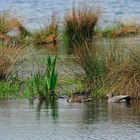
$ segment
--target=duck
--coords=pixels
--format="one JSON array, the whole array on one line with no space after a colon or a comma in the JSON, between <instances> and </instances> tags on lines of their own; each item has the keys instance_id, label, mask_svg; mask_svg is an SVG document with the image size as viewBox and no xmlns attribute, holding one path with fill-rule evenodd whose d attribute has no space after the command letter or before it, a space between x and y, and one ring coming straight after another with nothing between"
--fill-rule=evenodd
<instances>
[{"instance_id":1,"label":"duck","mask_svg":"<svg viewBox=\"0 0 140 140\"><path fill-rule=\"evenodd\" d=\"M77 96L74 96L70 97L67 101L70 103L74 102L78 103L83 102L87 102L91 100L92 100L92 98L87 96L81 95Z\"/></svg>"},{"instance_id":2,"label":"duck","mask_svg":"<svg viewBox=\"0 0 140 140\"><path fill-rule=\"evenodd\" d=\"M131 96L127 95L122 95L114 96L112 95L114 94L110 93L106 95L108 96L108 102L111 103L122 103L122 102L126 103L130 103L130 102L132 98Z\"/></svg>"},{"instance_id":3,"label":"duck","mask_svg":"<svg viewBox=\"0 0 140 140\"><path fill-rule=\"evenodd\" d=\"M69 98L68 99L67 101L70 103L74 103L75 102L76 103L87 102L93 99L89 96L89 94L91 91L92 90L86 92L84 91L72 93L74 94Z\"/></svg>"}]
</instances>

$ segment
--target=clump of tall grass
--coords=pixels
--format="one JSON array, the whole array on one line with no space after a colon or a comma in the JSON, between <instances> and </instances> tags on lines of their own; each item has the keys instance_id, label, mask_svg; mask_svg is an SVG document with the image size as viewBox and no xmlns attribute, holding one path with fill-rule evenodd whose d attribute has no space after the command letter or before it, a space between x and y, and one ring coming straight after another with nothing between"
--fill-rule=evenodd
<instances>
[{"instance_id":1,"label":"clump of tall grass","mask_svg":"<svg viewBox=\"0 0 140 140\"><path fill-rule=\"evenodd\" d=\"M96 33L96 37L100 37L99 38L103 37L114 38L121 37L125 37L134 35L138 35L140 32L140 25L138 25L138 24L135 20L131 19L130 21L123 23L125 22L119 21L116 22L112 25L107 26L103 29L99 29L99 31L97 28Z\"/></svg>"},{"instance_id":2,"label":"clump of tall grass","mask_svg":"<svg viewBox=\"0 0 140 140\"><path fill-rule=\"evenodd\" d=\"M92 39L94 35L95 31L95 27L99 18L100 14L99 10L96 8L94 8L87 3L78 3L78 5L73 5L72 9L67 12L64 18L64 37L65 35L69 43L70 42L79 42L86 39Z\"/></svg>"},{"instance_id":3,"label":"clump of tall grass","mask_svg":"<svg viewBox=\"0 0 140 140\"><path fill-rule=\"evenodd\" d=\"M84 71L79 74L80 73L75 73L76 75L79 79L84 84L85 88L89 89L93 89L95 95L100 96L104 96L110 88L109 84L112 79L110 76L110 73L114 70L119 69L120 65L127 61L128 56L128 52L126 48L116 40L108 41L110 40L106 40L102 39L104 40L100 40L100 42L94 40L94 42L85 41L82 45L81 42L77 48L75 48L75 52L77 55L76 59L75 57L75 65L79 67Z\"/></svg>"},{"instance_id":4,"label":"clump of tall grass","mask_svg":"<svg viewBox=\"0 0 140 140\"><path fill-rule=\"evenodd\" d=\"M15 67L16 66L24 60L24 56L25 50L23 47L16 46L12 47L14 46L10 47L0 46L0 80L6 80L6 78L10 76L11 77L10 75L13 70Z\"/></svg>"},{"instance_id":5,"label":"clump of tall grass","mask_svg":"<svg viewBox=\"0 0 140 140\"><path fill-rule=\"evenodd\" d=\"M34 33L33 34L33 42L36 44L40 44L38 45L43 44L53 43L55 45L57 41L58 37L58 26L57 15L54 13L53 13L51 18L50 21L47 22L44 27Z\"/></svg>"},{"instance_id":6,"label":"clump of tall grass","mask_svg":"<svg viewBox=\"0 0 140 140\"><path fill-rule=\"evenodd\" d=\"M20 38L24 38L29 35L30 35L30 33L24 26L22 22L18 17L14 17L13 14L12 14L8 11L4 11L6 12L2 12L0 15L0 40L7 41L7 42L13 40L11 39L15 39L15 36L12 35L12 33L9 33L13 31L14 32L16 32L16 37Z\"/></svg>"},{"instance_id":7,"label":"clump of tall grass","mask_svg":"<svg viewBox=\"0 0 140 140\"><path fill-rule=\"evenodd\" d=\"M107 74L108 68L107 68L105 60L102 57L98 49L98 47L90 42L90 43L86 41L82 44L82 48L81 45L76 48L76 53L78 57L78 58L75 59L75 64L81 67L83 71L82 75L76 74L80 79L84 83L85 83L87 89L93 89L94 91L98 89L102 84L102 87L105 83L105 77Z\"/></svg>"},{"instance_id":8,"label":"clump of tall grass","mask_svg":"<svg viewBox=\"0 0 140 140\"><path fill-rule=\"evenodd\" d=\"M57 73L55 69L56 69L56 61L57 57L54 58L54 59L49 56L48 55L47 60L44 72L43 70L37 70L39 71L35 74L31 76L32 77L28 79L27 84L29 91L32 97L33 96L39 96L40 99L51 99L56 97L56 92L55 92L57 85Z\"/></svg>"},{"instance_id":9,"label":"clump of tall grass","mask_svg":"<svg viewBox=\"0 0 140 140\"><path fill-rule=\"evenodd\" d=\"M126 94L134 97L135 98L140 98L140 52L139 50L135 51L132 49L129 53L129 58L128 58L116 68L111 71L109 75L111 79L110 86L111 87L109 87L112 92L115 92L121 94Z\"/></svg>"}]
</instances>

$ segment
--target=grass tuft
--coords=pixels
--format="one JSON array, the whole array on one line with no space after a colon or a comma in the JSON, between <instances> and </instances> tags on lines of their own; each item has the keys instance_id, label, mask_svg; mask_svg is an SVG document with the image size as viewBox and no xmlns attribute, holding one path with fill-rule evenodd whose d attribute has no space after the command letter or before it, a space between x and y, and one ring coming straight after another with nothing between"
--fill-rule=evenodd
<instances>
[{"instance_id":1,"label":"grass tuft","mask_svg":"<svg viewBox=\"0 0 140 140\"><path fill-rule=\"evenodd\" d=\"M10 76L12 78L10 75L15 67L24 60L24 56L23 58L25 52L24 48L18 46L12 47L8 46L10 47L1 46L0 49L0 80L6 80L6 78Z\"/></svg>"},{"instance_id":2,"label":"grass tuft","mask_svg":"<svg viewBox=\"0 0 140 140\"><path fill-rule=\"evenodd\" d=\"M58 74L57 73L55 69L56 67L56 61L57 57L54 58L54 59L49 56L47 58L47 62L45 59L46 67L45 65L45 70L42 70L38 69L37 73L33 75L27 80L27 84L29 91L32 97L33 96L39 96L40 99L51 99L56 97L56 92L55 92L57 85L58 80L57 79Z\"/></svg>"},{"instance_id":3,"label":"grass tuft","mask_svg":"<svg viewBox=\"0 0 140 140\"><path fill-rule=\"evenodd\" d=\"M95 27L99 18L100 14L99 10L96 8L91 7L88 3L78 3L78 5L73 5L72 9L67 12L64 18L64 34L69 42L79 42L83 40L84 38L84 40L88 39L92 39L94 35L95 31Z\"/></svg>"},{"instance_id":4,"label":"grass tuft","mask_svg":"<svg viewBox=\"0 0 140 140\"><path fill-rule=\"evenodd\" d=\"M32 37L33 37L33 40L34 44L39 45L43 44L47 44L51 43L55 45L57 41L58 37L58 24L57 17L56 13L53 13L51 18L50 21L51 22L46 23L44 27L38 31L35 32Z\"/></svg>"},{"instance_id":5,"label":"grass tuft","mask_svg":"<svg viewBox=\"0 0 140 140\"><path fill-rule=\"evenodd\" d=\"M86 41L86 42L83 43L82 48L81 45L76 48L76 53L78 57L75 60L76 65L80 66L82 69L84 73L84 75L82 74L83 76L79 75L81 76L78 75L83 82L86 86L86 88L95 90L96 89L103 84L104 84L105 80L104 79L106 74L108 70L106 66L105 60L102 57L99 51L95 45L90 42L90 43Z\"/></svg>"},{"instance_id":6,"label":"grass tuft","mask_svg":"<svg viewBox=\"0 0 140 140\"><path fill-rule=\"evenodd\" d=\"M121 63L118 68L112 70L110 74L111 81L110 82L110 89L113 93L114 92L121 94L126 94L131 96L135 98L140 98L140 51L135 51L132 49L129 53L129 59L128 57L127 61Z\"/></svg>"}]
</instances>

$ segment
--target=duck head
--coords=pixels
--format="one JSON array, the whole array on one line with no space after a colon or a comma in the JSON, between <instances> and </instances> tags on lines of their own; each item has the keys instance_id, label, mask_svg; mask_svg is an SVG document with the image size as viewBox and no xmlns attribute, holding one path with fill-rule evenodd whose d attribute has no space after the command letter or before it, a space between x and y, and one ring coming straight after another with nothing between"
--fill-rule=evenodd
<instances>
[{"instance_id":1,"label":"duck head","mask_svg":"<svg viewBox=\"0 0 140 140\"><path fill-rule=\"evenodd\" d=\"M107 96L108 98L112 98L113 97L113 93L108 93Z\"/></svg>"}]
</instances>

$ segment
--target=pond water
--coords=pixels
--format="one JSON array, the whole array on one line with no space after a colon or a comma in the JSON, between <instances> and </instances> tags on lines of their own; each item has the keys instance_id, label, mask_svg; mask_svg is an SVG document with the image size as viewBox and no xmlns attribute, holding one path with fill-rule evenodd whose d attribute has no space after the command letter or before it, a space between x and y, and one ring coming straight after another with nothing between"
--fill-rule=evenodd
<instances>
[{"instance_id":1,"label":"pond water","mask_svg":"<svg viewBox=\"0 0 140 140\"><path fill-rule=\"evenodd\" d=\"M99 140L119 140L117 139L124 140L138 140L140 137L140 101L134 101L130 104L109 104L104 100L94 100L90 102L86 103L79 103L69 104L65 99L59 99L58 101L53 103L39 102L40 101L29 102L29 100L22 100L14 101L16 100L4 101L0 101L0 139L3 140L82 140L92 140L90 139Z\"/></svg>"},{"instance_id":2,"label":"pond water","mask_svg":"<svg viewBox=\"0 0 140 140\"><path fill-rule=\"evenodd\" d=\"M119 140L117 139L126 140L138 140L140 137L140 101L134 101L130 104L108 104L106 100L94 100L88 103L74 104L70 104L65 100L61 99L56 102L50 103L36 101L32 102L28 100L20 100L0 101L0 140L57 140L92 140L90 139L99 140ZM1 0L0 7L0 11L7 9L11 9L18 15L20 15L25 18L26 26L32 29L38 28L49 16L52 12L54 10L58 12L60 16L60 18L64 16L65 11L72 6L73 1L79 1L77 0L15 0ZM89 2L97 6L101 7L102 11L102 22L107 20L112 21L123 17L127 18L134 17L138 18L140 14L140 1L138 0L89 0ZM67 55L70 57L69 53L65 47L53 47L49 47L35 48L38 52L40 50L40 55L46 55L47 53L54 54L58 54L65 57L65 56L69 59ZM139 37L136 41L140 42ZM63 70L67 71L67 67ZM69 61L67 61L69 66Z\"/></svg>"},{"instance_id":3,"label":"pond water","mask_svg":"<svg viewBox=\"0 0 140 140\"><path fill-rule=\"evenodd\" d=\"M0 11L6 10L6 9L14 11L15 14L20 16L24 18L26 25L30 28L37 28L44 23L49 16L52 12L52 11L56 11L60 17L60 18L64 16L65 12L72 6L73 2L82 1L84 0L39 0L1 0L0 3ZM136 17L139 21L140 9L140 1L138 0L88 0L89 3L95 5L95 6L99 6L102 12L102 16L101 21L106 23L108 20L111 21L116 20L114 19L119 19L123 18L127 19L132 17ZM88 1L86 0L85 0L86 2Z\"/></svg>"}]
</instances>

